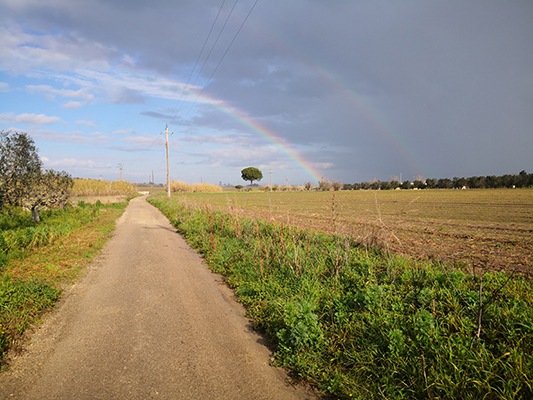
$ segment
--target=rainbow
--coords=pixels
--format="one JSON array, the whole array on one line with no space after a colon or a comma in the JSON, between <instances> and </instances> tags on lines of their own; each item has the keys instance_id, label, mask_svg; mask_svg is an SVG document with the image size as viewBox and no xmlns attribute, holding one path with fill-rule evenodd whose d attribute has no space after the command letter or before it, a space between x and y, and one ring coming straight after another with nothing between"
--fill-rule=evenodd
<instances>
[{"instance_id":1,"label":"rainbow","mask_svg":"<svg viewBox=\"0 0 533 400\"><path fill-rule=\"evenodd\" d=\"M365 125L385 143L395 148L404 160L408 163L407 167L413 171L419 171L423 175L427 169L420 163L415 153L404 143L399 132L391 127L390 121L377 110L368 99L354 91L338 77L321 67L319 63L310 62L310 57L299 50L297 46L290 46L272 33L268 33L259 27L253 26L266 40L270 40L290 53L298 55L295 59L306 64L326 85L341 95L345 103L351 107ZM318 182L322 179L321 175L310 161L304 159L302 155L292 149L279 137L273 132L240 110L228 105L223 101L202 93L197 100L211 105L265 139L272 144L304 171L313 181Z\"/></svg>"},{"instance_id":2,"label":"rainbow","mask_svg":"<svg viewBox=\"0 0 533 400\"><path fill-rule=\"evenodd\" d=\"M265 139L284 154L310 177L315 185L322 179L320 174L311 161L306 161L300 153L292 149L285 143L283 139L278 136L266 127L250 117L242 111L236 108L230 106L223 101L212 97L204 93L200 96L199 101L209 104L213 106L223 113L227 115Z\"/></svg>"},{"instance_id":3,"label":"rainbow","mask_svg":"<svg viewBox=\"0 0 533 400\"><path fill-rule=\"evenodd\" d=\"M408 167L415 171L419 171L424 175L428 169L420 162L418 157L409 146L407 146L401 136L401 132L393 128L389 120L378 110L371 103L368 99L348 87L351 86L346 83L339 77L320 66L320 60L312 61L312 55L304 53L298 45L298 43L289 43L281 38L273 32L267 31L257 24L251 26L263 40L269 41L278 47L284 49L285 54L290 54L296 61L304 63L311 70L329 87L335 90L343 96L345 103L351 106L364 124L370 128L373 133L378 135L382 141L395 148L405 161L409 163Z\"/></svg>"}]
</instances>

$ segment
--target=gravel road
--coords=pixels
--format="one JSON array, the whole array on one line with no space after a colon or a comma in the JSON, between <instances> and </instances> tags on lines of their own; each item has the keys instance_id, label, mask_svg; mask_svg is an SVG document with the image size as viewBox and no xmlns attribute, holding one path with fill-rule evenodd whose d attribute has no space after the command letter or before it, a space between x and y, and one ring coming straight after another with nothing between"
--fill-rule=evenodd
<instances>
[{"instance_id":1,"label":"gravel road","mask_svg":"<svg viewBox=\"0 0 533 400\"><path fill-rule=\"evenodd\" d=\"M59 306L32 335L26 350L12 361L11 370L0 374L0 399L226 399L308 399L317 397L303 388L290 385L283 370L269 366L271 354L263 337L253 330L250 322L244 315L244 310L233 298L233 294L206 266L202 258L189 247L161 213L142 198L135 198L118 222L115 235L107 244L98 260L90 266L85 277L67 291Z\"/></svg>"}]
</instances>

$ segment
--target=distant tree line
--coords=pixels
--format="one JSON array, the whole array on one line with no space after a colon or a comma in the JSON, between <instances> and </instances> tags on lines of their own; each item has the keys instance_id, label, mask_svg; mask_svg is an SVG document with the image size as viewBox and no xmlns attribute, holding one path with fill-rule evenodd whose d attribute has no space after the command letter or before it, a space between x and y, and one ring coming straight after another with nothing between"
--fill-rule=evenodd
<instances>
[{"instance_id":1,"label":"distant tree line","mask_svg":"<svg viewBox=\"0 0 533 400\"><path fill-rule=\"evenodd\" d=\"M529 174L524 170L517 174L508 174L500 176L476 176L465 178L454 177L453 179L446 178L440 179L429 178L424 180L422 178L416 179L412 182L408 180L400 183L396 178L388 181L373 180L369 182L365 182L343 185L343 190L384 190L405 189L458 189L467 188L472 189L495 188L520 188L533 187L533 173Z\"/></svg>"}]
</instances>

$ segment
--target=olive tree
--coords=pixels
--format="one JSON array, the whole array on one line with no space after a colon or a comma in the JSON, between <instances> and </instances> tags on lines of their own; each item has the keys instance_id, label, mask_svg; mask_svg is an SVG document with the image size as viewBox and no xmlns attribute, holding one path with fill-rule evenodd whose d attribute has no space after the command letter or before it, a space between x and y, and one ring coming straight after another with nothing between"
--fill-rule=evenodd
<instances>
[{"instance_id":1,"label":"olive tree","mask_svg":"<svg viewBox=\"0 0 533 400\"><path fill-rule=\"evenodd\" d=\"M0 131L0 208L6 205L22 206L21 202L29 188L34 180L34 176L41 174L41 167L42 163L39 157L33 140L28 134L8 131Z\"/></svg>"},{"instance_id":2,"label":"olive tree","mask_svg":"<svg viewBox=\"0 0 533 400\"><path fill-rule=\"evenodd\" d=\"M39 211L50 206L58 206L62 207L66 204L73 186L74 182L70 175L64 171L60 172L52 170L47 170L46 172L34 176L34 181L22 201L22 206L31 211L33 221L40 222Z\"/></svg>"},{"instance_id":3,"label":"olive tree","mask_svg":"<svg viewBox=\"0 0 533 400\"><path fill-rule=\"evenodd\" d=\"M68 199L70 190L73 186L73 181L69 174L63 171L59 172L51 170L42 171L42 164L33 140L28 134L24 133L0 131L0 209L7 205L22 207L26 208L32 212L32 220L40 222L39 210L54 205L63 206Z\"/></svg>"},{"instance_id":4,"label":"olive tree","mask_svg":"<svg viewBox=\"0 0 533 400\"><path fill-rule=\"evenodd\" d=\"M243 180L252 182L251 183L251 188L253 188L253 181L260 181L263 177L263 176L262 172L258 169L254 167L246 167L248 168L244 168L241 172L241 176Z\"/></svg>"}]
</instances>

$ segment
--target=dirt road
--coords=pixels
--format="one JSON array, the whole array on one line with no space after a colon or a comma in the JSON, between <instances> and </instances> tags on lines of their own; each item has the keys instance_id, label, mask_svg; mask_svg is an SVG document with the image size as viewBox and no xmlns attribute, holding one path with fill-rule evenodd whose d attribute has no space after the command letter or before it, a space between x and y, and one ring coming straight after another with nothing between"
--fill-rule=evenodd
<instances>
[{"instance_id":1,"label":"dirt road","mask_svg":"<svg viewBox=\"0 0 533 400\"><path fill-rule=\"evenodd\" d=\"M315 398L304 390L289 385L284 372L269 365L271 355L263 338L255 332L244 315L244 309L233 300L232 293L209 271L200 257L192 251L160 212L140 197L132 201L117 224L116 234L82 280L67 292L64 300L32 337L27 351L13 361L11 371L0 375L0 399L9 399L292 399Z\"/></svg>"}]
</instances>

